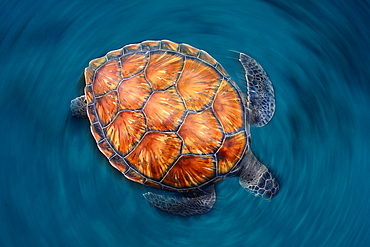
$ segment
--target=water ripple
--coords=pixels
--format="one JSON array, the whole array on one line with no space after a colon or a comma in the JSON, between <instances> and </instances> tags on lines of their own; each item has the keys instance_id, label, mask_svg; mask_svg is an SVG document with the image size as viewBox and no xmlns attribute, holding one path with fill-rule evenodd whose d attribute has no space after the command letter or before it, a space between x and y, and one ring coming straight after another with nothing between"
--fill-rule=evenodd
<instances>
[{"instance_id":1,"label":"water ripple","mask_svg":"<svg viewBox=\"0 0 370 247\"><path fill-rule=\"evenodd\" d=\"M174 1L165 5L155 1L77 1L2 1L0 6L4 11L0 26L1 84L1 151L0 196L1 200L0 229L3 233L0 242L4 246L276 246L365 246L370 244L369 224L370 208L368 177L369 172L370 118L367 107L370 101L370 58L368 54L370 39L368 29L370 6L366 1L277 1ZM187 218L173 216L159 211L149 205L142 196L146 188L128 181L111 167L95 145L87 121L71 118L69 111L69 100L81 94L83 87L77 81L88 61L127 44L147 39L169 39L190 44L206 50L218 59L244 89L243 77L230 50L243 51L255 57L267 70L275 86L277 101L276 115L267 127L252 130L254 152L276 175L281 185L280 194L270 202L256 198L241 188L236 177L217 184L217 201L212 211L204 215Z\"/></svg>"}]
</instances>

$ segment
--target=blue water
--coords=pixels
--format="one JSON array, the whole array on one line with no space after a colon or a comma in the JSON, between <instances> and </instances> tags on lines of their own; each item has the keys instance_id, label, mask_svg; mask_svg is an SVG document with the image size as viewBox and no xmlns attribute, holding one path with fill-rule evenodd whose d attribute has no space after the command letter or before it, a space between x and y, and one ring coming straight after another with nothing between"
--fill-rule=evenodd
<instances>
[{"instance_id":1,"label":"blue water","mask_svg":"<svg viewBox=\"0 0 370 247\"><path fill-rule=\"evenodd\" d=\"M370 2L365 0L309 1L292 0L196 1L99 1L76 0L56 1L2 0L0 4L1 17L0 28L0 91L0 137L1 170L0 175L0 246L290 246L370 246L370 110ZM147 191L145 187L127 180L111 167L97 148L90 133L88 120L70 118L69 101L82 93L82 86L77 81L88 61L129 43L139 42L148 39L168 39L178 42L184 42L207 51L215 57L243 87L242 77L231 50L242 51L254 57L264 66L275 86L277 110L273 120L265 127L252 130L254 152L273 172L281 183L280 194L270 202L254 197L242 189L235 178L217 184L217 201L212 211L204 215L186 218L166 214L149 205L141 195Z\"/></svg>"}]
</instances>

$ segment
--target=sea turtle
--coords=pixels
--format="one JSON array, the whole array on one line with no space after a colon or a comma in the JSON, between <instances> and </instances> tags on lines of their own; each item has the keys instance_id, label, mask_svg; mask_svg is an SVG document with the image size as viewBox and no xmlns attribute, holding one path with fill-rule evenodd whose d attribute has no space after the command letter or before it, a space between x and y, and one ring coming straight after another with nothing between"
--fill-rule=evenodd
<instances>
[{"instance_id":1,"label":"sea turtle","mask_svg":"<svg viewBox=\"0 0 370 247\"><path fill-rule=\"evenodd\" d=\"M227 178L238 176L241 186L258 196L270 199L278 193L279 185L268 169L250 151L251 141L250 126L262 126L268 123L273 116L275 109L274 91L270 80L260 64L248 55L240 53L238 58L245 70L248 93L246 98L221 65L206 52L185 44L180 44L167 40L160 41L145 41L140 43L127 45L120 49L109 52L103 57L92 60L84 71L85 87L85 94L71 101L72 115L79 117L88 117L91 124L91 131L101 152L107 157L111 165L121 172L126 178L144 185L176 192L172 195L165 195L148 192L143 195L155 207L172 214L186 216L205 213L211 209L216 199L214 184Z\"/></svg>"}]
</instances>

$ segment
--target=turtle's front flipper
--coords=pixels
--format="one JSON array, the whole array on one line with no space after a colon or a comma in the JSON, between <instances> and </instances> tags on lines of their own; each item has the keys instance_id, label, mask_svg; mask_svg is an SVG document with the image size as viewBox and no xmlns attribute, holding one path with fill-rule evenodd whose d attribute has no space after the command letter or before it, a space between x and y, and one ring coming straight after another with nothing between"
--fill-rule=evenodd
<instances>
[{"instance_id":1,"label":"turtle's front flipper","mask_svg":"<svg viewBox=\"0 0 370 247\"><path fill-rule=\"evenodd\" d=\"M151 204L159 209L164 211L175 215L186 216L190 216L198 214L203 214L209 211L215 203L216 197L215 193L214 186L212 186L208 189L207 193L201 194L195 197L187 197L183 196L181 197L172 196L174 197L168 196L160 195L149 192L142 195L151 203Z\"/></svg>"},{"instance_id":2,"label":"turtle's front flipper","mask_svg":"<svg viewBox=\"0 0 370 247\"><path fill-rule=\"evenodd\" d=\"M72 116L74 116L82 118L86 118L87 116L87 108L86 110L87 105L85 97L85 95L83 95L81 96L76 98L71 101L70 107L72 112Z\"/></svg>"},{"instance_id":3,"label":"turtle's front flipper","mask_svg":"<svg viewBox=\"0 0 370 247\"><path fill-rule=\"evenodd\" d=\"M271 82L267 74L259 63L254 59L246 54L240 53L239 60L243 66L246 74L249 107L251 110L250 123L252 126L261 127L265 125L270 121L274 114L275 110L275 101L274 90Z\"/></svg>"},{"instance_id":4,"label":"turtle's front flipper","mask_svg":"<svg viewBox=\"0 0 370 247\"><path fill-rule=\"evenodd\" d=\"M272 177L271 173L266 166L261 163L254 155L250 150L244 157L242 161L243 167L242 165L241 172L239 175L239 181L240 185L252 193L257 196L262 197L268 200L275 196L279 190L279 185L277 181Z\"/></svg>"}]
</instances>

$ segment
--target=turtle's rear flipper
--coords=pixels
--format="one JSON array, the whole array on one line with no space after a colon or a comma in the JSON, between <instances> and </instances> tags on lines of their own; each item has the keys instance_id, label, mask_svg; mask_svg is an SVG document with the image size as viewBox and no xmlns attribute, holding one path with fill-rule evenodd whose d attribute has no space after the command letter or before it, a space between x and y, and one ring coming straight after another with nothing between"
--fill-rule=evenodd
<instances>
[{"instance_id":1,"label":"turtle's rear flipper","mask_svg":"<svg viewBox=\"0 0 370 247\"><path fill-rule=\"evenodd\" d=\"M256 196L265 198L265 199L269 200L277 194L279 190L279 185L275 178L272 177L271 173L266 166L261 163L254 155L250 150L244 157L242 162L243 166L239 175L239 182L241 186L252 193Z\"/></svg>"},{"instance_id":2,"label":"turtle's rear flipper","mask_svg":"<svg viewBox=\"0 0 370 247\"><path fill-rule=\"evenodd\" d=\"M186 197L184 196L180 197L172 196L174 197L168 196L160 195L149 192L142 195L151 203L151 204L159 209L164 211L175 215L186 216L190 216L198 214L203 214L209 211L215 203L216 197L214 187L213 189L213 185L209 192L211 193L202 194L196 197Z\"/></svg>"},{"instance_id":3,"label":"turtle's rear flipper","mask_svg":"<svg viewBox=\"0 0 370 247\"><path fill-rule=\"evenodd\" d=\"M239 60L243 66L247 82L248 97L249 107L251 110L250 123L252 126L261 127L265 125L270 121L274 114L275 110L275 101L274 90L271 82L267 74L259 63L254 59L246 54L240 53Z\"/></svg>"}]
</instances>

